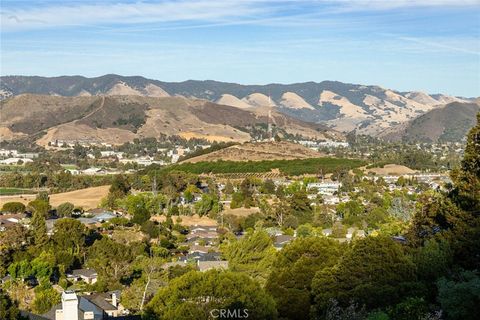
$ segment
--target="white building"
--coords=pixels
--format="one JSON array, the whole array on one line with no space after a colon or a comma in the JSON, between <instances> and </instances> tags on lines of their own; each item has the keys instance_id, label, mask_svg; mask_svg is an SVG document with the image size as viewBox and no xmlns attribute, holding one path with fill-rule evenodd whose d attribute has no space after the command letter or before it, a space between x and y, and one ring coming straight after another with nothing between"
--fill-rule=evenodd
<instances>
[{"instance_id":1,"label":"white building","mask_svg":"<svg viewBox=\"0 0 480 320\"><path fill-rule=\"evenodd\" d=\"M122 159L124 154L123 152L109 151L100 151L101 155L102 158L113 157L117 157L118 159Z\"/></svg>"},{"instance_id":2,"label":"white building","mask_svg":"<svg viewBox=\"0 0 480 320\"><path fill-rule=\"evenodd\" d=\"M339 188L343 185L339 182L318 182L314 183L308 183L307 186L307 190L316 189L317 189L318 194L327 195L332 195L336 192L338 193Z\"/></svg>"},{"instance_id":3,"label":"white building","mask_svg":"<svg viewBox=\"0 0 480 320\"><path fill-rule=\"evenodd\" d=\"M34 161L28 158L21 158L15 157L17 158L10 158L2 160L0 160L0 164L11 165L13 165L19 163L20 160L23 163L32 162Z\"/></svg>"},{"instance_id":4,"label":"white building","mask_svg":"<svg viewBox=\"0 0 480 320\"><path fill-rule=\"evenodd\" d=\"M14 150L0 149L0 157L18 157L18 151L16 150Z\"/></svg>"},{"instance_id":5,"label":"white building","mask_svg":"<svg viewBox=\"0 0 480 320\"><path fill-rule=\"evenodd\" d=\"M77 296L77 294L73 291L63 291L61 299L61 304L56 305L46 314L42 315L42 319L57 320L103 320L118 317L126 314L124 307L119 302L119 291L108 292L104 293L95 293L88 295Z\"/></svg>"},{"instance_id":6,"label":"white building","mask_svg":"<svg viewBox=\"0 0 480 320\"><path fill-rule=\"evenodd\" d=\"M350 143L346 142L330 141L327 141L323 142L319 142L318 145L320 147L328 147L339 148L339 147L348 148Z\"/></svg>"},{"instance_id":7,"label":"white building","mask_svg":"<svg viewBox=\"0 0 480 320\"><path fill-rule=\"evenodd\" d=\"M61 298L62 302L62 309L57 309L55 313L55 320L79 320L78 309L78 297L74 291L64 291ZM85 319L93 319L93 312L91 317L82 317Z\"/></svg>"}]
</instances>

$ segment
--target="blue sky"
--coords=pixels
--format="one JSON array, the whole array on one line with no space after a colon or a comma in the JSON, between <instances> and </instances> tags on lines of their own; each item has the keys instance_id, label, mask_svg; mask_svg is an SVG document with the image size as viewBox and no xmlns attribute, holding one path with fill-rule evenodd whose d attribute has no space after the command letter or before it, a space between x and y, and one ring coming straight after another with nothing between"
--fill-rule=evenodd
<instances>
[{"instance_id":1,"label":"blue sky","mask_svg":"<svg viewBox=\"0 0 480 320\"><path fill-rule=\"evenodd\" d=\"M330 80L364 84L373 84L402 91L413 90L467 96L480 96L480 0L309 0L245 0L83 1L51 1L1 0L1 74L54 76L63 75L97 76L109 73L125 75L138 75L166 81L181 81L189 79L210 79L248 84L283 83Z\"/></svg>"}]
</instances>

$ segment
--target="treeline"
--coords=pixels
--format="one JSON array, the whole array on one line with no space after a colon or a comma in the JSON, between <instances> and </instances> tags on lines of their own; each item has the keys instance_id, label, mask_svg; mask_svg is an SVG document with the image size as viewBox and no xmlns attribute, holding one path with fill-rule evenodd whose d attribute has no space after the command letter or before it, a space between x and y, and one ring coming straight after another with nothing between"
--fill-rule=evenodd
<instances>
[{"instance_id":1,"label":"treeline","mask_svg":"<svg viewBox=\"0 0 480 320\"><path fill-rule=\"evenodd\" d=\"M48 188L52 194L53 193L63 192L98 186L111 184L113 176L109 175L101 176L73 175L68 172L61 171L59 172L52 172L44 173L32 172L24 174L16 172L12 173L7 173L0 175L0 187L19 188L31 189L34 188Z\"/></svg>"},{"instance_id":2,"label":"treeline","mask_svg":"<svg viewBox=\"0 0 480 320\"><path fill-rule=\"evenodd\" d=\"M221 160L212 162L184 163L167 167L160 170L171 171L175 170L198 174L207 173L257 173L268 172L274 169L278 169L283 173L289 175L296 175L322 173L330 173L342 169L351 169L359 167L365 164L363 160L353 159L327 158L312 158L310 159L284 160L245 161L244 162L230 161L225 161ZM156 168L152 165L151 169Z\"/></svg>"},{"instance_id":3,"label":"treeline","mask_svg":"<svg viewBox=\"0 0 480 320\"><path fill-rule=\"evenodd\" d=\"M439 165L430 152L417 149L417 146L405 145L394 145L373 153L370 157L373 162L372 167L383 167L384 165L393 163L396 164L403 165L416 170L437 169Z\"/></svg>"},{"instance_id":4,"label":"treeline","mask_svg":"<svg viewBox=\"0 0 480 320\"><path fill-rule=\"evenodd\" d=\"M195 157L214 152L219 150L224 149L237 144L239 144L235 142L214 142L210 147L203 149L198 149L184 156L180 157L179 161L181 161Z\"/></svg>"}]
</instances>

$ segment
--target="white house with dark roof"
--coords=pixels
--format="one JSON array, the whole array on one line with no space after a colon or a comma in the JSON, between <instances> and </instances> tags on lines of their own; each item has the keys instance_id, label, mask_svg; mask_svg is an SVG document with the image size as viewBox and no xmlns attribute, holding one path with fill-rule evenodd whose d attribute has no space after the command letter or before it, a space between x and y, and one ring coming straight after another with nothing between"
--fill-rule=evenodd
<instances>
[{"instance_id":1,"label":"white house with dark roof","mask_svg":"<svg viewBox=\"0 0 480 320\"><path fill-rule=\"evenodd\" d=\"M78 295L73 291L63 291L61 298L61 303L54 306L46 313L42 315L38 315L23 311L22 315L31 320L105 320L120 317L123 319L140 319L136 316L127 316L128 312L124 308L119 302L120 295L120 291L115 291L103 293L96 293L89 295Z\"/></svg>"},{"instance_id":2,"label":"white house with dark roof","mask_svg":"<svg viewBox=\"0 0 480 320\"><path fill-rule=\"evenodd\" d=\"M96 270L92 269L74 269L76 270L72 270L72 272L67 274L67 278L72 280L75 281L83 280L85 283L89 284L93 284L97 282L98 276Z\"/></svg>"}]
</instances>

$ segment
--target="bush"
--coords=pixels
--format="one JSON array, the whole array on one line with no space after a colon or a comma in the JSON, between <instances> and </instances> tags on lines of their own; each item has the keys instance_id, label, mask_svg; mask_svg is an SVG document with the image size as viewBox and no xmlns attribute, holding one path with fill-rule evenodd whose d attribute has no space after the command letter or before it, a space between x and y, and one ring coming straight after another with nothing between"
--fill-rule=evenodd
<instances>
[{"instance_id":1,"label":"bush","mask_svg":"<svg viewBox=\"0 0 480 320\"><path fill-rule=\"evenodd\" d=\"M12 213L20 213L24 212L26 207L25 206L23 203L17 202L8 202L4 204L2 208L2 211Z\"/></svg>"},{"instance_id":2,"label":"bush","mask_svg":"<svg viewBox=\"0 0 480 320\"><path fill-rule=\"evenodd\" d=\"M60 204L57 208L57 215L61 217L70 217L75 207L74 204L73 204L69 202L67 202Z\"/></svg>"},{"instance_id":3,"label":"bush","mask_svg":"<svg viewBox=\"0 0 480 320\"><path fill-rule=\"evenodd\" d=\"M39 314L43 314L49 311L56 303L60 302L60 296L58 292L54 289L53 288L49 288L36 293L36 297L34 301L34 308L35 312Z\"/></svg>"}]
</instances>

